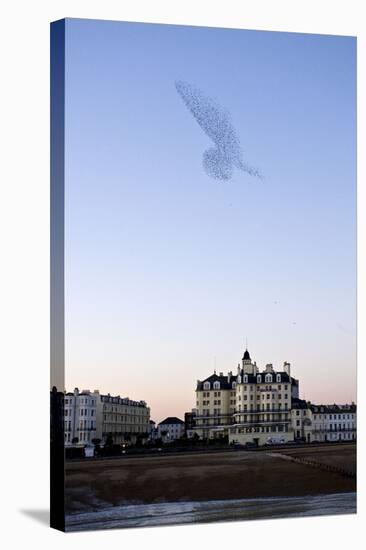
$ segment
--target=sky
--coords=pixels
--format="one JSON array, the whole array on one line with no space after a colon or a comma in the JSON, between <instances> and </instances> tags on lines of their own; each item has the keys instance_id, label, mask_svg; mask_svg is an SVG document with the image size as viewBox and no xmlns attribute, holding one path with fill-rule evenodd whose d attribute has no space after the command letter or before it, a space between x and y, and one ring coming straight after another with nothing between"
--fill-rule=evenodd
<instances>
[{"instance_id":1,"label":"sky","mask_svg":"<svg viewBox=\"0 0 366 550\"><path fill-rule=\"evenodd\" d=\"M214 372L235 371L247 343L252 357L261 369L269 362L281 370L284 360L292 364L292 375L300 380L300 396L316 403L347 403L356 398L356 39L345 37L70 19L66 22L65 185L65 368L66 388L93 389L148 402L153 420L182 415L195 406L195 383ZM228 181L215 180L205 172L202 161L204 152L213 145L178 95L175 81L188 82L228 111L242 146L244 161L260 170L263 180L237 169Z\"/></svg>"}]
</instances>

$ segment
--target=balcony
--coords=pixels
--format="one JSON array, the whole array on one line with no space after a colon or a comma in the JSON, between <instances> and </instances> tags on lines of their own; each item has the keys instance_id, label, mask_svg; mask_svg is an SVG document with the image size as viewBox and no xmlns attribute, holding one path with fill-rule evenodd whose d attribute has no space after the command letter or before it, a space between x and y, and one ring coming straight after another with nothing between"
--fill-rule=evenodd
<instances>
[{"instance_id":1,"label":"balcony","mask_svg":"<svg viewBox=\"0 0 366 550\"><path fill-rule=\"evenodd\" d=\"M273 419L275 420L265 421L251 420L247 422L237 422L233 425L236 426L244 427L249 426L266 426L282 424L288 424L292 421L290 419L286 420L278 419Z\"/></svg>"},{"instance_id":2,"label":"balcony","mask_svg":"<svg viewBox=\"0 0 366 550\"><path fill-rule=\"evenodd\" d=\"M281 413L288 413L292 411L289 409L275 408L277 409L260 409L256 409L243 411L237 411L237 410L233 413L234 415L251 414L262 414Z\"/></svg>"},{"instance_id":3,"label":"balcony","mask_svg":"<svg viewBox=\"0 0 366 550\"><path fill-rule=\"evenodd\" d=\"M233 413L224 414L220 414L208 413L209 414L201 415L197 415L196 414L195 419L221 418L231 418L233 415Z\"/></svg>"}]
</instances>

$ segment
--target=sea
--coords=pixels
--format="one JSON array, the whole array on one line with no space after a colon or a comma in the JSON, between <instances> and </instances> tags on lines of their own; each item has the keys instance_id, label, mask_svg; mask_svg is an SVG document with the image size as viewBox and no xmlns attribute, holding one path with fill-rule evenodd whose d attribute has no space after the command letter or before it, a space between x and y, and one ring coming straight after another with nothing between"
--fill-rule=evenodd
<instances>
[{"instance_id":1,"label":"sea","mask_svg":"<svg viewBox=\"0 0 366 550\"><path fill-rule=\"evenodd\" d=\"M120 528L146 527L179 524L232 521L302 517L356 513L356 492L292 497L277 497L248 499L175 502L166 502L147 504L125 504L86 512L67 514L66 519L66 531L78 531Z\"/></svg>"}]
</instances>

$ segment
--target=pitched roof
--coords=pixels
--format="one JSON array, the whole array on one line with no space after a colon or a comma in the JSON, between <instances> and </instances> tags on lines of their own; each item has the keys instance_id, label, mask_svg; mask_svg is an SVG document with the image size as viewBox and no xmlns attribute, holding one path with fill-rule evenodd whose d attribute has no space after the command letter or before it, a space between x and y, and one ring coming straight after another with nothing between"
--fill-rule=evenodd
<instances>
[{"instance_id":1,"label":"pitched roof","mask_svg":"<svg viewBox=\"0 0 366 550\"><path fill-rule=\"evenodd\" d=\"M307 403L306 400L297 398L292 398L291 403L291 408L294 409L306 409L310 408L310 404Z\"/></svg>"},{"instance_id":2,"label":"pitched roof","mask_svg":"<svg viewBox=\"0 0 366 550\"><path fill-rule=\"evenodd\" d=\"M335 404L329 405L317 405L311 404L311 408L313 412L318 413L355 413L357 408L355 404L353 402L350 406L349 404L343 405L339 405Z\"/></svg>"},{"instance_id":3,"label":"pitched roof","mask_svg":"<svg viewBox=\"0 0 366 550\"><path fill-rule=\"evenodd\" d=\"M262 378L261 384L265 383L265 379L264 377L268 374L273 374L272 383L277 383L277 375L281 375L281 383L288 383L290 382L294 385L298 385L298 380L289 376L286 372L282 371L273 371L271 372L264 371L254 374L246 374L248 384L257 383L257 376L261 374ZM231 375L229 380L227 375L218 375L215 373L205 379L197 382L197 391L202 391L204 382L208 382L212 383L216 381L220 381L220 389L232 389L232 382L237 382L237 375ZM242 369L239 373L243 378L244 374Z\"/></svg>"},{"instance_id":4,"label":"pitched roof","mask_svg":"<svg viewBox=\"0 0 366 550\"><path fill-rule=\"evenodd\" d=\"M159 423L159 425L176 424L184 424L184 422L178 418L176 417L167 417L166 419Z\"/></svg>"}]
</instances>

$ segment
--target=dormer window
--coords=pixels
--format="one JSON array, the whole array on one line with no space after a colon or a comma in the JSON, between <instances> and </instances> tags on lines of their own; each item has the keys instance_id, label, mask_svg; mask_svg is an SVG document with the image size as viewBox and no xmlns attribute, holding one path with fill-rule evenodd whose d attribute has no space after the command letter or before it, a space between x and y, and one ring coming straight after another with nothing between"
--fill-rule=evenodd
<instances>
[{"instance_id":1,"label":"dormer window","mask_svg":"<svg viewBox=\"0 0 366 550\"><path fill-rule=\"evenodd\" d=\"M240 385L242 380L241 375L240 374L239 376L238 374L237 381Z\"/></svg>"},{"instance_id":2,"label":"dormer window","mask_svg":"<svg viewBox=\"0 0 366 550\"><path fill-rule=\"evenodd\" d=\"M234 380L232 383L232 388L236 388L236 383Z\"/></svg>"},{"instance_id":3,"label":"dormer window","mask_svg":"<svg viewBox=\"0 0 366 550\"><path fill-rule=\"evenodd\" d=\"M248 383L248 375L244 375L243 380L244 383Z\"/></svg>"},{"instance_id":4,"label":"dormer window","mask_svg":"<svg viewBox=\"0 0 366 550\"><path fill-rule=\"evenodd\" d=\"M219 381L215 381L213 385L213 388L216 389L220 389L220 383Z\"/></svg>"},{"instance_id":5,"label":"dormer window","mask_svg":"<svg viewBox=\"0 0 366 550\"><path fill-rule=\"evenodd\" d=\"M203 386L204 390L210 390L210 382L205 381Z\"/></svg>"},{"instance_id":6,"label":"dormer window","mask_svg":"<svg viewBox=\"0 0 366 550\"><path fill-rule=\"evenodd\" d=\"M262 382L261 375L257 375L257 383L261 383Z\"/></svg>"},{"instance_id":7,"label":"dormer window","mask_svg":"<svg viewBox=\"0 0 366 550\"><path fill-rule=\"evenodd\" d=\"M279 374L278 373L276 378L277 382L281 382L281 375Z\"/></svg>"},{"instance_id":8,"label":"dormer window","mask_svg":"<svg viewBox=\"0 0 366 550\"><path fill-rule=\"evenodd\" d=\"M267 374L265 378L265 382L272 382L272 376L271 374Z\"/></svg>"}]
</instances>

